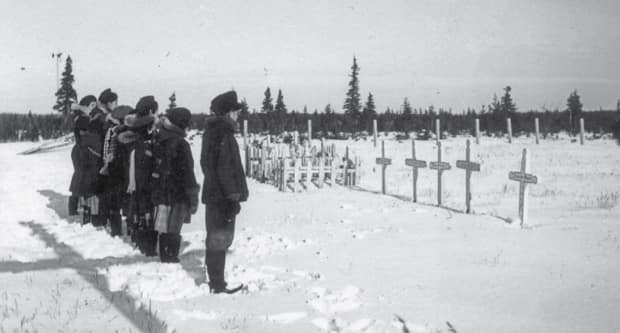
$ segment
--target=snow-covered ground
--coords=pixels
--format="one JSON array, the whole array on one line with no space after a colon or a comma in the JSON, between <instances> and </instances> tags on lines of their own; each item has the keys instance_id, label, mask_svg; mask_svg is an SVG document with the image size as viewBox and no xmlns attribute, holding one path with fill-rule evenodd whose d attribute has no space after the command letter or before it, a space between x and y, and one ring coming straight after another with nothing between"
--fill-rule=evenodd
<instances>
[{"instance_id":1,"label":"snow-covered ground","mask_svg":"<svg viewBox=\"0 0 620 333\"><path fill-rule=\"evenodd\" d=\"M436 173L424 168L420 171L418 205L411 202L411 171L403 162L411 153L411 143L386 140L386 155L394 160L387 170L387 195L380 195L380 168L373 163L381 152L368 141L335 142L341 152L346 145L363 161L360 188L333 187L301 193L279 192L272 186L249 181L250 196L239 217L236 238L227 259L228 281L248 284L247 294L211 296L205 286L194 284L201 274L204 255L204 206L184 228L181 265L165 264L142 256L127 242L80 223L66 214L68 186L72 171L69 147L32 155L16 155L36 144L30 143L0 144L0 331L127 332L147 331L212 332L404 332L403 324L411 332L520 332L573 331L620 332L620 204L620 147L610 140L589 141L583 146L568 140L544 141L535 146L531 138L516 139L512 146L499 139L483 138L481 145L472 145L472 155L482 170L472 175L472 215L463 214L465 172L454 167L456 159L464 159L465 138L444 140L444 160L452 164L452 170L444 172L444 208L436 208ZM530 186L529 224L523 229L518 227L517 207L518 183L508 180L508 171L518 170L523 147L530 148L531 172L539 177L539 184ZM417 159L436 160L437 152L433 142L417 142ZM197 162L201 140L195 139L192 145ZM196 164L196 174L201 183L202 173Z\"/></svg>"}]
</instances>

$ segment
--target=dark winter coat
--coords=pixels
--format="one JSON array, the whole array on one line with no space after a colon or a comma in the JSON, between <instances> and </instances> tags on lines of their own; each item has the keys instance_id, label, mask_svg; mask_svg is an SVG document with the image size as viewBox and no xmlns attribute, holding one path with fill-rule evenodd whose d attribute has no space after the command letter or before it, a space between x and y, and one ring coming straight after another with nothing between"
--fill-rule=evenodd
<instances>
[{"instance_id":1,"label":"dark winter coat","mask_svg":"<svg viewBox=\"0 0 620 333\"><path fill-rule=\"evenodd\" d=\"M196 207L198 203L198 197L199 185L197 184L194 172L194 162L190 146L184 138L186 132L171 123L166 119L164 119L164 125L159 130L154 140L153 150L154 154L154 170L152 174L152 202L156 205L162 204L171 206L175 204L186 204L190 207Z\"/></svg>"},{"instance_id":2,"label":"dark winter coat","mask_svg":"<svg viewBox=\"0 0 620 333\"><path fill-rule=\"evenodd\" d=\"M152 144L150 135L147 128L130 129L118 134L118 146L116 150L117 155L114 160L116 162L112 168L114 173L122 172L121 181L121 192L130 194L133 208L131 214L139 215L143 215L150 212L152 206L150 198L151 191L150 178L153 166L152 153ZM134 152L135 170L134 169L135 181L135 190L129 191L131 175L130 169L132 152Z\"/></svg>"},{"instance_id":3,"label":"dark winter coat","mask_svg":"<svg viewBox=\"0 0 620 333\"><path fill-rule=\"evenodd\" d=\"M204 182L202 194L202 202L206 204L218 204L224 206L230 201L237 202L242 202L247 200L248 196L248 190L237 142L234 136L235 128L235 123L229 118L225 116L218 116L207 119L203 137L200 163L204 174Z\"/></svg>"},{"instance_id":4,"label":"dark winter coat","mask_svg":"<svg viewBox=\"0 0 620 333\"><path fill-rule=\"evenodd\" d=\"M81 175L80 158L80 149L79 144L80 143L76 142L72 149L71 153L71 157L74 171L72 176L70 185L69 190L74 196L80 196L79 188L79 184Z\"/></svg>"},{"instance_id":5,"label":"dark winter coat","mask_svg":"<svg viewBox=\"0 0 620 333\"><path fill-rule=\"evenodd\" d=\"M78 169L80 170L78 190L78 194L82 196L89 196L99 194L101 190L99 171L102 165L102 162L100 154L101 148L101 142L99 136L93 133L82 131L79 147L79 153L77 157L79 164Z\"/></svg>"}]
</instances>

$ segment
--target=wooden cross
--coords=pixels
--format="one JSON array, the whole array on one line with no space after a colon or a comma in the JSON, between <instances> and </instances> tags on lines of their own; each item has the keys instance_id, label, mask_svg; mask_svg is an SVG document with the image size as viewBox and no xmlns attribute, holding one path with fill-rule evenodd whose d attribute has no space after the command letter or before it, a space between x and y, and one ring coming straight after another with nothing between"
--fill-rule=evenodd
<instances>
[{"instance_id":1,"label":"wooden cross","mask_svg":"<svg viewBox=\"0 0 620 333\"><path fill-rule=\"evenodd\" d=\"M442 177L443 171L451 169L451 165L446 162L442 162L441 157L442 153L441 152L441 141L437 140L438 156L438 160L436 161L430 162L430 169L437 170L438 174L438 187L437 196L438 206L441 206L442 200Z\"/></svg>"},{"instance_id":2,"label":"wooden cross","mask_svg":"<svg viewBox=\"0 0 620 333\"><path fill-rule=\"evenodd\" d=\"M515 181L519 181L519 216L521 220L521 227L526 224L527 220L527 196L528 190L526 186L528 184L537 184L539 179L535 176L527 173L529 169L528 151L525 147L522 154L521 167L520 171L513 171L509 172L509 179Z\"/></svg>"},{"instance_id":3,"label":"wooden cross","mask_svg":"<svg viewBox=\"0 0 620 333\"><path fill-rule=\"evenodd\" d=\"M381 156L380 158L376 158L376 164L381 165L382 165L382 193L385 194L386 192L386 181L385 177L386 173L386 169L388 165L391 165L391 159L385 157L385 152L384 141L382 141L382 151Z\"/></svg>"},{"instance_id":4,"label":"wooden cross","mask_svg":"<svg viewBox=\"0 0 620 333\"><path fill-rule=\"evenodd\" d=\"M480 163L471 162L470 157L470 140L466 140L466 160L456 160L456 167L466 170L466 213L470 213L471 191L470 183L472 171L480 171Z\"/></svg>"},{"instance_id":5,"label":"wooden cross","mask_svg":"<svg viewBox=\"0 0 620 333\"><path fill-rule=\"evenodd\" d=\"M427 167L427 162L422 160L417 160L416 157L415 144L415 140L412 140L412 158L408 158L405 160L405 164L413 168L413 202L417 202L417 187L418 173L418 169Z\"/></svg>"}]
</instances>

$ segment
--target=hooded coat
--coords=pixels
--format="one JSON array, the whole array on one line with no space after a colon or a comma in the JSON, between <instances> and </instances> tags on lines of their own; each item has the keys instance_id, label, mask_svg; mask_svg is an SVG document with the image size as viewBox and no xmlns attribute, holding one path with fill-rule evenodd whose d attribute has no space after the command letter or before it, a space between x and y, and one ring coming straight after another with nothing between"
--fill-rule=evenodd
<instances>
[{"instance_id":1,"label":"hooded coat","mask_svg":"<svg viewBox=\"0 0 620 333\"><path fill-rule=\"evenodd\" d=\"M235 128L235 124L232 119L225 116L216 116L208 119L207 118L205 130L203 137L200 163L204 176L204 182L202 194L202 202L206 204L224 205L229 201L240 202L246 201L248 197L248 190L239 150L237 142L234 136Z\"/></svg>"}]
</instances>

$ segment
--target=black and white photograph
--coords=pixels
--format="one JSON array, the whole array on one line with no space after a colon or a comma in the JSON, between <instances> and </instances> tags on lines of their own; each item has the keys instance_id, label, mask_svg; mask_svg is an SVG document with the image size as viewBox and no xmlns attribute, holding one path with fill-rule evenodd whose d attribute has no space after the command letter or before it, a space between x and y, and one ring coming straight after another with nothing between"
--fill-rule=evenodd
<instances>
[{"instance_id":1,"label":"black and white photograph","mask_svg":"<svg viewBox=\"0 0 620 333\"><path fill-rule=\"evenodd\" d=\"M620 332L620 2L612 0L317 0L265 0L259 1L167 0L0 0L0 332L235 333L315 333Z\"/></svg>"}]
</instances>

